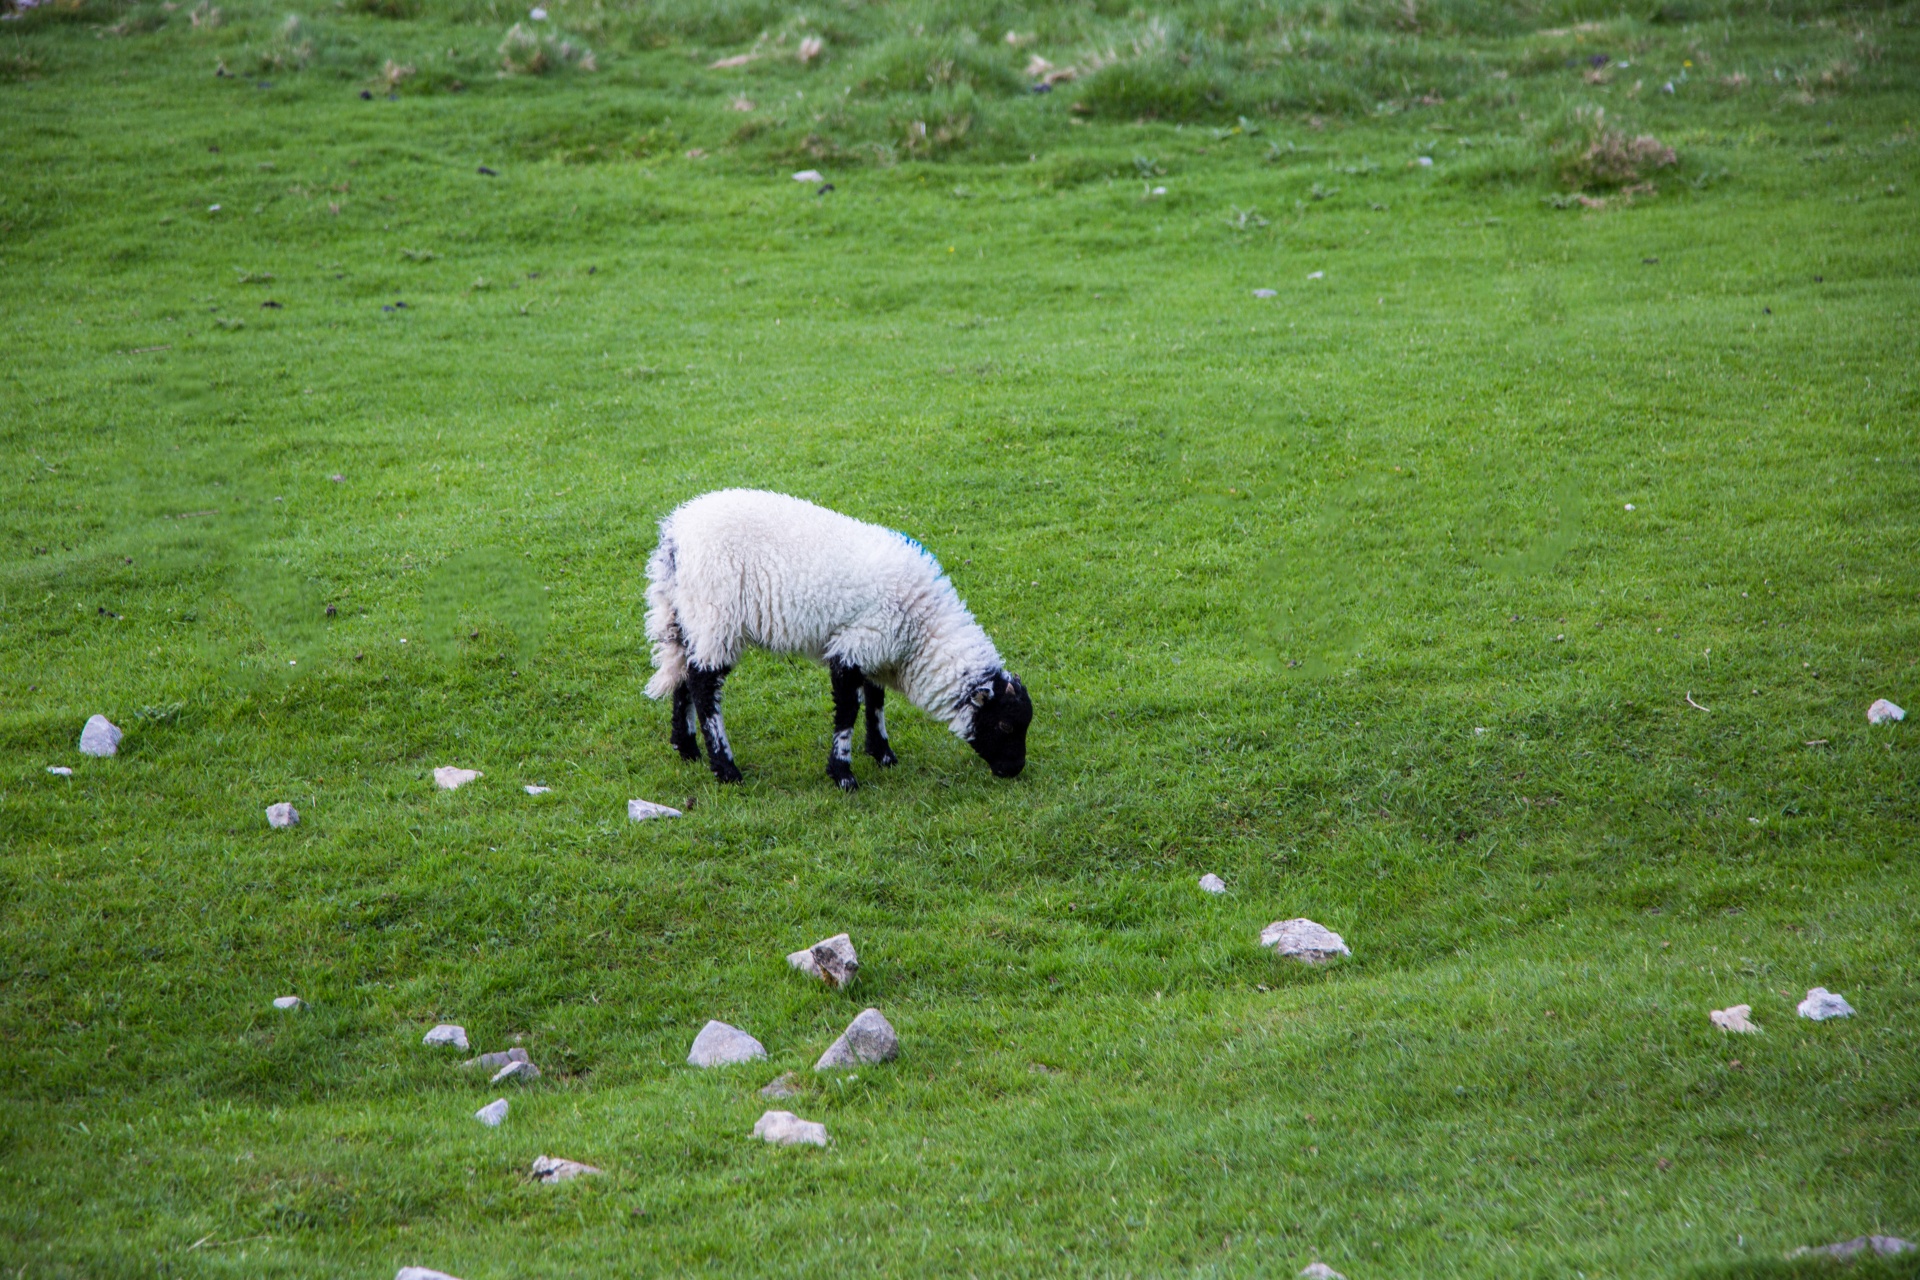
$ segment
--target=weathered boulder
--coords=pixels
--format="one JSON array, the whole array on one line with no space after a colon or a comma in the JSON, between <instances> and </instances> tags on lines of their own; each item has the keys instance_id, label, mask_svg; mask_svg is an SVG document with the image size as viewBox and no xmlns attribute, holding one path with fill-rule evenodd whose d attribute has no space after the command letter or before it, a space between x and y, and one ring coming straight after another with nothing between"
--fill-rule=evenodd
<instances>
[{"instance_id":1,"label":"weathered boulder","mask_svg":"<svg viewBox=\"0 0 1920 1280\"><path fill-rule=\"evenodd\" d=\"M702 1029L691 1046L687 1061L692 1065L703 1068L735 1064L765 1058L766 1053L764 1046L748 1033L717 1020L710 1020Z\"/></svg>"},{"instance_id":2,"label":"weathered boulder","mask_svg":"<svg viewBox=\"0 0 1920 1280\"><path fill-rule=\"evenodd\" d=\"M814 1066L815 1072L891 1061L898 1056L899 1043L893 1028L876 1008L868 1008L856 1017L846 1030L823 1054Z\"/></svg>"},{"instance_id":3,"label":"weathered boulder","mask_svg":"<svg viewBox=\"0 0 1920 1280\"><path fill-rule=\"evenodd\" d=\"M86 721L79 740L78 749L82 754L98 757L110 757L115 755L123 736L122 731L104 716L95 714Z\"/></svg>"}]
</instances>

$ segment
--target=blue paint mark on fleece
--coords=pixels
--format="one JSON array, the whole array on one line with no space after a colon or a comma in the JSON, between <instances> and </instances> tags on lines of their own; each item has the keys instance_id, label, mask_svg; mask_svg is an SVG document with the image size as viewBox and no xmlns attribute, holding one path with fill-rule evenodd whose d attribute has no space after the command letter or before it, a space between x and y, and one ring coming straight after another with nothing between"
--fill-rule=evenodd
<instances>
[{"instance_id":1,"label":"blue paint mark on fleece","mask_svg":"<svg viewBox=\"0 0 1920 1280\"><path fill-rule=\"evenodd\" d=\"M930 562L940 579L947 576L945 571L936 558L922 543L910 536L897 530L890 530L894 535L920 555Z\"/></svg>"}]
</instances>

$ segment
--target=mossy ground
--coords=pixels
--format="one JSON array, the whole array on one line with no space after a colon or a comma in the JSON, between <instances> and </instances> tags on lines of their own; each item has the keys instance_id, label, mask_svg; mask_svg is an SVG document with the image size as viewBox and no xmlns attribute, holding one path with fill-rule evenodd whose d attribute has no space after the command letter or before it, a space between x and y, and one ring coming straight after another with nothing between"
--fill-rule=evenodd
<instances>
[{"instance_id":1,"label":"mossy ground","mask_svg":"<svg viewBox=\"0 0 1920 1280\"><path fill-rule=\"evenodd\" d=\"M380 2L315 13L85 1L0 26L0 1256L23 1276L573 1274L1288 1276L1316 1256L1350 1276L1775 1275L1787 1248L1877 1231L1920 1237L1915 724L1868 727L1874 697L1920 710L1915 9L1210 8L553 8L550 74L496 76L514 11ZM728 688L744 786L723 790L668 750L664 709L642 698L641 573L657 517L688 495L732 483L783 489L911 532L939 555L1036 699L1029 771L1007 784L910 710L891 717L902 765L844 797L825 780L826 677L803 663L751 657ZM832 1129L831 1151L776 1151L748 1139L763 1082L812 1058L866 1004L900 1029L904 1056L784 1104ZM442 1019L494 1050L519 1037L545 1072L496 1131L467 1118L495 1094L419 1042ZM1256 950L1263 924L1300 914L1342 932L1353 960L1309 971ZM849 993L809 987L782 954L848 929L865 966ZM770 1047L762 1071L679 1065L706 1018L745 1026ZM1606 129L1675 148L1676 165L1623 179L1586 158ZM590 1161L609 1175L556 1189L526 1181L536 1154ZM97 710L128 730L118 759L78 758L79 725ZM1858 1017L1814 1026L1792 1006L1815 983L1845 993ZM1706 1011L1749 1002L1762 1036L1726 1038ZM686 806L676 822L627 823L632 795ZM1029 93L1033 55L1089 73ZM455 794L431 787L440 763L486 771ZM282 799L304 820L277 833L261 809Z\"/></svg>"}]
</instances>

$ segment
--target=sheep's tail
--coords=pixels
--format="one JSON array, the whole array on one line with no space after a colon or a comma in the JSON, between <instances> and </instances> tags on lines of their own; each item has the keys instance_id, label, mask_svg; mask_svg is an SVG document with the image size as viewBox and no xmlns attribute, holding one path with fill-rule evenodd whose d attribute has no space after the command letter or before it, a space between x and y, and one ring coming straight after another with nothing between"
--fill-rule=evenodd
<instances>
[{"instance_id":1,"label":"sheep's tail","mask_svg":"<svg viewBox=\"0 0 1920 1280\"><path fill-rule=\"evenodd\" d=\"M674 603L676 580L676 549L669 524L663 522L660 541L648 562L646 632L652 646L652 660L656 671L644 690L650 698L658 699L671 695L687 678L687 657Z\"/></svg>"}]
</instances>

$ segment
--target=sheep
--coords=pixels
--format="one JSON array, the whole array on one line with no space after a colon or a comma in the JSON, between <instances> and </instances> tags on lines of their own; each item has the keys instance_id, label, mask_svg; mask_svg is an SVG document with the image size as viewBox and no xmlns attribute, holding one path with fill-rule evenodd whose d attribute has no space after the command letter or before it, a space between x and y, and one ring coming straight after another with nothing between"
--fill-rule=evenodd
<instances>
[{"instance_id":1,"label":"sheep","mask_svg":"<svg viewBox=\"0 0 1920 1280\"><path fill-rule=\"evenodd\" d=\"M866 752L884 767L898 762L885 734L884 691L893 688L971 745L997 777L1016 777L1024 767L1032 701L959 597L941 566L920 543L896 531L860 521L788 495L730 488L694 497L661 519L659 542L648 563L646 631L656 672L645 689L651 699L673 695L671 743L685 760L700 759L697 730L705 735L708 763L722 784L740 781L721 714L721 687L746 645L806 656L828 667L834 707L833 734L826 772L846 792L858 788L851 767L853 726L864 703Z\"/></svg>"}]
</instances>

